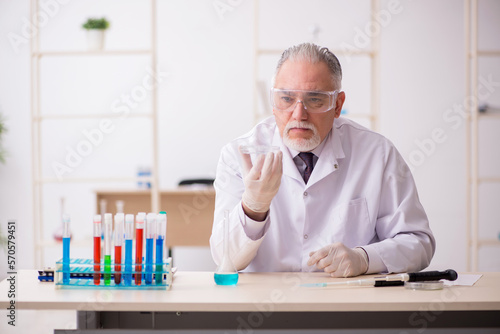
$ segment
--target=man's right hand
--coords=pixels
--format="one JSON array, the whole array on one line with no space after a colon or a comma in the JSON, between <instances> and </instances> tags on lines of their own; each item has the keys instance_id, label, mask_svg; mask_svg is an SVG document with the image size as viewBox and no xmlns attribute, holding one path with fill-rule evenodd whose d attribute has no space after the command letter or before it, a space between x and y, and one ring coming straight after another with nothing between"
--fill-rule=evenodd
<instances>
[{"instance_id":1,"label":"man's right hand","mask_svg":"<svg viewBox=\"0 0 500 334\"><path fill-rule=\"evenodd\" d=\"M272 200L278 191L281 182L282 170L282 151L277 153L269 152L265 157L262 155L258 157L256 162L253 166L249 154L242 154L244 163L244 168L248 171L246 175L243 179L245 188L242 198L242 203L245 213L249 218L260 221L264 220L269 209Z\"/></svg>"}]
</instances>

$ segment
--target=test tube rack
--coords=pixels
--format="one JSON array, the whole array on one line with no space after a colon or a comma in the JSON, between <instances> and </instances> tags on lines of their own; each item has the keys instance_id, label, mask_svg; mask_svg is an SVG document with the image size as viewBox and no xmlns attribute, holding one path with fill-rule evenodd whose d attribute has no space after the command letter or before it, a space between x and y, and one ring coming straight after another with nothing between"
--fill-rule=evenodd
<instances>
[{"instance_id":1,"label":"test tube rack","mask_svg":"<svg viewBox=\"0 0 500 334\"><path fill-rule=\"evenodd\" d=\"M104 271L105 265L103 261L100 264L101 271L94 271L94 259L70 259L69 268L67 264L63 265L63 259L56 262L54 274L54 280L56 289L99 289L122 290L169 290L172 284L172 258L168 257L164 263L152 263L153 270L149 271L145 270L148 266L144 263L136 265L141 267L141 271L137 271L135 262L126 266L132 266L132 270L125 270L126 265L120 262L121 271L114 271L115 263L108 264L112 269L109 271ZM134 277L141 274L141 284L136 286ZM132 275L130 284L125 284L124 275ZM115 274L121 275L120 283L116 284L114 278ZM99 284L94 283L94 275L100 275ZM147 284L145 277L150 274L152 278L151 283ZM69 280L63 280L64 274L70 274ZM105 275L108 275L109 284L105 284ZM158 274L162 276L161 280L155 280ZM158 266L162 267L158 271Z\"/></svg>"}]
</instances>

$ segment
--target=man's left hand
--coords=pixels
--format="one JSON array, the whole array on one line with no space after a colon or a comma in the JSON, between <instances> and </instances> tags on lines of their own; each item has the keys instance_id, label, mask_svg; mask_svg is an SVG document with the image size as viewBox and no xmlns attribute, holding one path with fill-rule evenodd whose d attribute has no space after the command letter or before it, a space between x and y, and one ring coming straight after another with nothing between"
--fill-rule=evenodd
<instances>
[{"instance_id":1,"label":"man's left hand","mask_svg":"<svg viewBox=\"0 0 500 334\"><path fill-rule=\"evenodd\" d=\"M323 269L325 272L330 273L332 277L348 277L357 276L366 273L368 269L368 259L364 250L360 248L356 248L352 249L347 247L341 243L333 243L309 254L310 258L306 264L310 266L315 264L318 269Z\"/></svg>"}]
</instances>

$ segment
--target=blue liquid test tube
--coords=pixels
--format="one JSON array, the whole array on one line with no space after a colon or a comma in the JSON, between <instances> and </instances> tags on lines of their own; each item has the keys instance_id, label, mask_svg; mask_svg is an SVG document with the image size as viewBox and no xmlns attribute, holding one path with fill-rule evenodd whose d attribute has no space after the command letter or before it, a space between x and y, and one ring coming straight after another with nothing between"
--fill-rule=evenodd
<instances>
[{"instance_id":1,"label":"blue liquid test tube","mask_svg":"<svg viewBox=\"0 0 500 334\"><path fill-rule=\"evenodd\" d=\"M63 241L63 283L69 284L70 280L70 216L64 213L63 218L63 235L62 233Z\"/></svg>"},{"instance_id":2,"label":"blue liquid test tube","mask_svg":"<svg viewBox=\"0 0 500 334\"><path fill-rule=\"evenodd\" d=\"M163 251L164 247L163 246L165 241L167 221L167 216L165 211L161 211L158 216L157 227L156 250L156 267L155 278L156 284L162 284L163 278Z\"/></svg>"},{"instance_id":3,"label":"blue liquid test tube","mask_svg":"<svg viewBox=\"0 0 500 334\"><path fill-rule=\"evenodd\" d=\"M153 267L153 260L154 244L154 240L156 229L156 214L152 213L148 213L147 217L146 230L146 260L145 281L146 285L152 285Z\"/></svg>"},{"instance_id":4,"label":"blue liquid test tube","mask_svg":"<svg viewBox=\"0 0 500 334\"><path fill-rule=\"evenodd\" d=\"M132 280L132 270L133 272L132 263L133 242L134 228L134 214L127 214L125 217L125 263L124 284L130 287Z\"/></svg>"}]
</instances>

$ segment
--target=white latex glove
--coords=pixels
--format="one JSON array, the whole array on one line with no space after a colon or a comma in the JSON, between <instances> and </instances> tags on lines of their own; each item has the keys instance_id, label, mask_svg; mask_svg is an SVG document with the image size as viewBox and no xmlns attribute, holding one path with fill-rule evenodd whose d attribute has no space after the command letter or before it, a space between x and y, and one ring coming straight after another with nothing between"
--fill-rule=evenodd
<instances>
[{"instance_id":1,"label":"white latex glove","mask_svg":"<svg viewBox=\"0 0 500 334\"><path fill-rule=\"evenodd\" d=\"M356 248L352 249L347 247L341 243L333 243L309 254L310 258L306 264L310 266L315 264L318 269L324 269L325 272L330 273L332 277L348 277L357 276L366 273L368 269L368 258L365 252L362 248Z\"/></svg>"},{"instance_id":2,"label":"white latex glove","mask_svg":"<svg viewBox=\"0 0 500 334\"><path fill-rule=\"evenodd\" d=\"M264 213L268 211L272 200L278 191L280 185L282 174L282 153L281 151L277 153L269 152L266 156L262 155L258 156L257 160L253 166L251 160L250 155L246 154L242 154L245 169L247 173L243 180L245 186L245 190L242 197L242 201L245 206L251 210L258 213Z\"/></svg>"}]
</instances>

